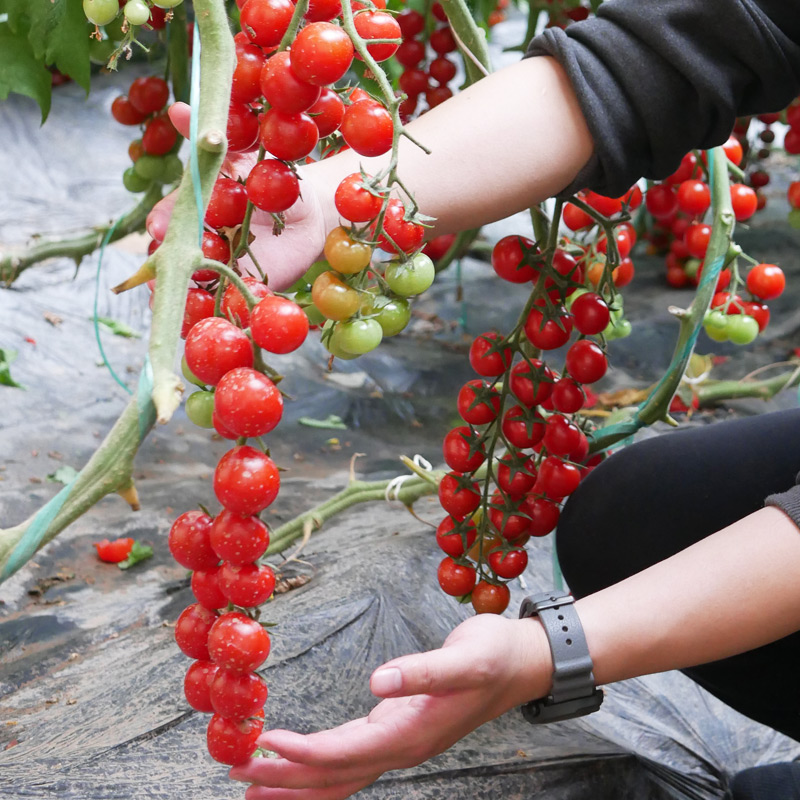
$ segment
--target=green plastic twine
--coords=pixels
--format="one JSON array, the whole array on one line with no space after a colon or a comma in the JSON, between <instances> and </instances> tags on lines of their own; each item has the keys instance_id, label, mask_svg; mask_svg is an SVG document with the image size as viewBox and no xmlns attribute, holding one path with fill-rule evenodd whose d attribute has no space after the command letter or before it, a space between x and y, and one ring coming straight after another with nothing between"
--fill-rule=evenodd
<instances>
[{"instance_id":1,"label":"green plastic twine","mask_svg":"<svg viewBox=\"0 0 800 800\"><path fill-rule=\"evenodd\" d=\"M190 92L190 166L193 186L198 213L198 245L202 247L204 224L204 208L202 196L197 146L198 130L198 111L200 84L200 41L198 25L193 25L193 41L191 87Z\"/></svg>"},{"instance_id":2,"label":"green plastic twine","mask_svg":"<svg viewBox=\"0 0 800 800\"><path fill-rule=\"evenodd\" d=\"M93 321L95 336L101 356L105 365L114 379L128 394L132 394L131 389L125 384L112 367L107 357L101 340L100 333L98 315L99 290L100 274L105 250L121 218L117 218L111 227L107 230L100 247L95 282Z\"/></svg>"}]
</instances>

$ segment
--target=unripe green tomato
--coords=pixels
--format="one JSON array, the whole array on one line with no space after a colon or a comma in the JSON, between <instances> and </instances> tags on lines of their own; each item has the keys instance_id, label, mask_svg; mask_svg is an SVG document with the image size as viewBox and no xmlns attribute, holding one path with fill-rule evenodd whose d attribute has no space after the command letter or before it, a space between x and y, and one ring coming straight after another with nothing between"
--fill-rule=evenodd
<instances>
[{"instance_id":1,"label":"unripe green tomato","mask_svg":"<svg viewBox=\"0 0 800 800\"><path fill-rule=\"evenodd\" d=\"M90 61L94 64L102 66L107 64L116 47L116 43L111 39L98 40L93 38L89 42L89 55Z\"/></svg>"},{"instance_id":2,"label":"unripe green tomato","mask_svg":"<svg viewBox=\"0 0 800 800\"><path fill-rule=\"evenodd\" d=\"M133 168L138 176L151 182L155 181L162 183L162 179L165 169L165 159L160 156L156 156L148 154L143 154L135 163Z\"/></svg>"},{"instance_id":3,"label":"unripe green tomato","mask_svg":"<svg viewBox=\"0 0 800 800\"><path fill-rule=\"evenodd\" d=\"M616 333L616 338L620 339L625 338L631 334L632 330L632 325L630 321L626 319L620 319L615 327Z\"/></svg>"},{"instance_id":4,"label":"unripe green tomato","mask_svg":"<svg viewBox=\"0 0 800 800\"><path fill-rule=\"evenodd\" d=\"M791 227L795 229L800 229L800 208L793 208L788 215L788 221Z\"/></svg>"},{"instance_id":5,"label":"unripe green tomato","mask_svg":"<svg viewBox=\"0 0 800 800\"><path fill-rule=\"evenodd\" d=\"M183 161L174 153L163 157L164 166L160 182L164 184L171 184L181 179L184 169Z\"/></svg>"},{"instance_id":6,"label":"unripe green tomato","mask_svg":"<svg viewBox=\"0 0 800 800\"><path fill-rule=\"evenodd\" d=\"M393 298L377 297L375 301L376 316L374 318L379 324L383 332L384 337L394 336L403 330L410 322L411 310L408 301L403 298Z\"/></svg>"},{"instance_id":7,"label":"unripe green tomato","mask_svg":"<svg viewBox=\"0 0 800 800\"><path fill-rule=\"evenodd\" d=\"M175 7L181 4L184 0L154 0L154 5L160 8L165 9L170 9Z\"/></svg>"},{"instance_id":8,"label":"unripe green tomato","mask_svg":"<svg viewBox=\"0 0 800 800\"><path fill-rule=\"evenodd\" d=\"M353 360L359 356L349 352L342 348L338 340L338 324L332 320L328 320L324 326L323 331L332 330L331 335L323 340L326 348L330 354L337 358L344 360Z\"/></svg>"},{"instance_id":9,"label":"unripe green tomato","mask_svg":"<svg viewBox=\"0 0 800 800\"><path fill-rule=\"evenodd\" d=\"M335 333L337 346L350 353L361 355L371 351L378 347L383 337L382 328L376 319L352 319L339 323Z\"/></svg>"},{"instance_id":10,"label":"unripe green tomato","mask_svg":"<svg viewBox=\"0 0 800 800\"><path fill-rule=\"evenodd\" d=\"M425 254L420 252L407 261L393 261L386 268L384 278L393 292L404 297L421 294L431 286L435 277L435 268L431 259Z\"/></svg>"},{"instance_id":11,"label":"unripe green tomato","mask_svg":"<svg viewBox=\"0 0 800 800\"><path fill-rule=\"evenodd\" d=\"M124 39L125 33L122 29L126 22L125 14L120 14L113 20L104 26L104 31L109 38L117 43Z\"/></svg>"},{"instance_id":12,"label":"unripe green tomato","mask_svg":"<svg viewBox=\"0 0 800 800\"><path fill-rule=\"evenodd\" d=\"M739 345L748 345L758 337L759 329L756 319L748 315L730 315L727 328L728 337L732 343Z\"/></svg>"},{"instance_id":13,"label":"unripe green tomato","mask_svg":"<svg viewBox=\"0 0 800 800\"><path fill-rule=\"evenodd\" d=\"M144 191L151 185L152 181L144 178L137 174L133 166L128 168L124 171L122 180L125 189L133 193L139 193Z\"/></svg>"},{"instance_id":14,"label":"unripe green tomato","mask_svg":"<svg viewBox=\"0 0 800 800\"><path fill-rule=\"evenodd\" d=\"M199 427L206 428L213 428L214 392L202 391L193 392L187 399L186 404L186 413L189 420Z\"/></svg>"},{"instance_id":15,"label":"unripe green tomato","mask_svg":"<svg viewBox=\"0 0 800 800\"><path fill-rule=\"evenodd\" d=\"M702 262L696 258L690 258L685 262L684 267L684 272L690 279L694 280L696 276Z\"/></svg>"},{"instance_id":16,"label":"unripe green tomato","mask_svg":"<svg viewBox=\"0 0 800 800\"><path fill-rule=\"evenodd\" d=\"M576 288L573 293L568 296L565 303L567 309L571 310L572 305L577 298L584 294L588 293L589 290L585 288Z\"/></svg>"},{"instance_id":17,"label":"unripe green tomato","mask_svg":"<svg viewBox=\"0 0 800 800\"><path fill-rule=\"evenodd\" d=\"M310 325L321 325L325 320L324 316L313 304L310 288L308 290L298 291L295 295L294 300L303 310L308 318Z\"/></svg>"},{"instance_id":18,"label":"unripe green tomato","mask_svg":"<svg viewBox=\"0 0 800 800\"><path fill-rule=\"evenodd\" d=\"M116 0L83 0L83 8L85 15L90 22L96 25L101 26L106 25L115 19L119 11L119 6Z\"/></svg>"},{"instance_id":19,"label":"unripe green tomato","mask_svg":"<svg viewBox=\"0 0 800 800\"><path fill-rule=\"evenodd\" d=\"M123 12L126 18L131 25L138 26L145 24L150 18L150 10L148 5L142 0L129 0L124 7Z\"/></svg>"},{"instance_id":20,"label":"unripe green tomato","mask_svg":"<svg viewBox=\"0 0 800 800\"><path fill-rule=\"evenodd\" d=\"M206 385L194 375L190 369L186 360L183 356L181 362L181 367L182 373L185 379L189 382L195 385L200 387L204 387Z\"/></svg>"},{"instance_id":21,"label":"unripe green tomato","mask_svg":"<svg viewBox=\"0 0 800 800\"><path fill-rule=\"evenodd\" d=\"M704 316L703 325L707 332L711 330L718 332L725 331L727 330L729 317L721 311L717 310L711 310Z\"/></svg>"}]
</instances>

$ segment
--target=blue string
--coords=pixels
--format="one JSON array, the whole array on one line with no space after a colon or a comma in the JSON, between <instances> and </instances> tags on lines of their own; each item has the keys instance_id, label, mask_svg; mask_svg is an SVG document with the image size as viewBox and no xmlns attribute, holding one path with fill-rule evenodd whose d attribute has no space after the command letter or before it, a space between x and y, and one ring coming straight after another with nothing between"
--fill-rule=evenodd
<instances>
[{"instance_id":1,"label":"blue string","mask_svg":"<svg viewBox=\"0 0 800 800\"><path fill-rule=\"evenodd\" d=\"M200 66L199 61L200 47L199 29L197 23L193 27L193 41L191 87L190 92L190 166L193 186L198 213L198 244L201 248L204 228L204 208L202 196L197 146L198 130L198 112L200 85Z\"/></svg>"},{"instance_id":2,"label":"blue string","mask_svg":"<svg viewBox=\"0 0 800 800\"><path fill-rule=\"evenodd\" d=\"M132 394L131 389L125 384L112 367L107 357L101 339L99 326L98 311L100 275L105 250L120 220L118 217L111 227L107 230L100 247L96 272L93 314L93 321L95 336L100 353L104 363L114 379L128 394Z\"/></svg>"},{"instance_id":3,"label":"blue string","mask_svg":"<svg viewBox=\"0 0 800 800\"><path fill-rule=\"evenodd\" d=\"M145 360L139 379L137 392L138 428L139 426L140 441L143 441L149 431L154 425L156 418L156 411L152 396L153 387L154 383L152 366L148 355Z\"/></svg>"}]
</instances>

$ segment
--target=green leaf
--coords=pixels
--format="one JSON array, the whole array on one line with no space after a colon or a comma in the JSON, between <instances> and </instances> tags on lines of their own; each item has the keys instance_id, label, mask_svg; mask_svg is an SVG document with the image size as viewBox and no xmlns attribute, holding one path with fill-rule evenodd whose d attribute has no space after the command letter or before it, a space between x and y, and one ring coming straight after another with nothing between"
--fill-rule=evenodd
<instances>
[{"instance_id":1,"label":"green leaf","mask_svg":"<svg viewBox=\"0 0 800 800\"><path fill-rule=\"evenodd\" d=\"M136 331L126 324L111 318L102 317L98 317L97 321L111 330L116 335L128 338L141 338L141 334Z\"/></svg>"},{"instance_id":2,"label":"green leaf","mask_svg":"<svg viewBox=\"0 0 800 800\"><path fill-rule=\"evenodd\" d=\"M50 482L55 482L64 484L68 484L76 478L79 472L73 467L69 465L64 465L60 467L53 473L47 475L46 480Z\"/></svg>"},{"instance_id":3,"label":"green leaf","mask_svg":"<svg viewBox=\"0 0 800 800\"><path fill-rule=\"evenodd\" d=\"M35 58L47 65L55 65L60 72L68 75L89 93L90 86L90 69L89 48L91 28L83 11L81 0L6 0L11 28L19 34L24 32L30 41Z\"/></svg>"},{"instance_id":4,"label":"green leaf","mask_svg":"<svg viewBox=\"0 0 800 800\"><path fill-rule=\"evenodd\" d=\"M42 122L44 122L49 112L51 103L51 74L41 62L36 59L32 46L27 36L14 33L8 23L0 23L0 100L6 100L10 92L29 96L37 102L42 112Z\"/></svg>"},{"instance_id":5,"label":"green leaf","mask_svg":"<svg viewBox=\"0 0 800 800\"><path fill-rule=\"evenodd\" d=\"M26 388L12 378L10 371L10 364L17 358L17 351L11 350L5 350L0 347L0 384L17 388ZM0 43L0 48L3 46Z\"/></svg>"},{"instance_id":6,"label":"green leaf","mask_svg":"<svg viewBox=\"0 0 800 800\"><path fill-rule=\"evenodd\" d=\"M347 427L339 416L331 414L326 419L316 419L308 417L302 417L298 419L298 423L305 426L321 429L338 430L347 430Z\"/></svg>"},{"instance_id":7,"label":"green leaf","mask_svg":"<svg viewBox=\"0 0 800 800\"><path fill-rule=\"evenodd\" d=\"M142 544L137 539L133 544L132 548L127 558L123 561L118 563L118 567L123 570L127 569L142 561L149 559L153 554L153 550L151 546Z\"/></svg>"}]
</instances>

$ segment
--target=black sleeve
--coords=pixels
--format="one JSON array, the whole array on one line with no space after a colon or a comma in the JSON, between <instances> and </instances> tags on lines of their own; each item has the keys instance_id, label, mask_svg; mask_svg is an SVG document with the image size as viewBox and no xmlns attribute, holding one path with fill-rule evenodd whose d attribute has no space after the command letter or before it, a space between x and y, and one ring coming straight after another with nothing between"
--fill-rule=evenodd
<instances>
[{"instance_id":1,"label":"black sleeve","mask_svg":"<svg viewBox=\"0 0 800 800\"><path fill-rule=\"evenodd\" d=\"M571 25L565 30L550 28L531 42L526 56L551 55L559 61L569 76L594 139L595 154L564 194L588 187L608 196L619 196L641 177L660 179L672 173L688 150L722 145L730 134L737 116L782 110L800 91L800 2L796 0L605 0L595 17Z\"/></svg>"},{"instance_id":2,"label":"black sleeve","mask_svg":"<svg viewBox=\"0 0 800 800\"><path fill-rule=\"evenodd\" d=\"M785 513L800 527L800 475L797 475L797 485L785 492L771 495L766 498L765 505L777 507Z\"/></svg>"}]
</instances>

